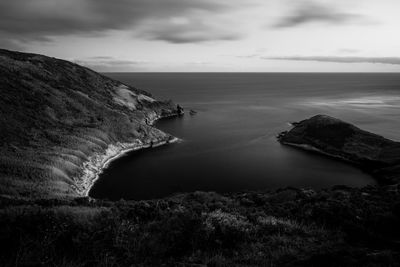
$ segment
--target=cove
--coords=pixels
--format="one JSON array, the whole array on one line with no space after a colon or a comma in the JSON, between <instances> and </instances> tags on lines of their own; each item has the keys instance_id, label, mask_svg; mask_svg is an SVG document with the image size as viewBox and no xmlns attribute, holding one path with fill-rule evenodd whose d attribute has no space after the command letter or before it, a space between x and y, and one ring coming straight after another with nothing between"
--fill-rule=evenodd
<instances>
[{"instance_id":1,"label":"cove","mask_svg":"<svg viewBox=\"0 0 400 267\"><path fill-rule=\"evenodd\" d=\"M337 103L336 95L347 98L355 98L354 90L348 93L347 86L352 86L366 77L352 76L343 76L348 79L345 87L338 85L336 76L323 77L324 82L319 82L319 74L311 75L297 75L291 74L286 77L270 75L245 75L240 77L199 74L193 78L193 74L126 74L118 79L128 82L133 76L158 98L169 95L188 110L193 109L197 111L197 115L191 116L188 111L183 118L163 119L154 126L183 140L179 143L133 152L111 163L92 188L90 195L95 198L117 200L122 198L135 200L159 198L182 192L201 191L214 191L222 193L252 190L271 190L288 186L319 189L339 185L359 187L375 183L374 179L354 166L315 154L301 151L280 145L276 140L276 134L289 128L288 123L319 113L332 114L350 121L362 127L389 137L398 135L398 129L389 121L379 120L380 112L389 118L388 112L394 112L393 108L386 109L369 104L364 107L356 109L352 106L339 108L326 105L318 105L314 103L321 99ZM295 79L307 89L307 93L296 94L296 85L287 78ZM360 95L370 95L370 87L357 86ZM323 92L320 91L321 86L329 81L333 84ZM371 112L365 121L365 112Z\"/></svg>"}]
</instances>

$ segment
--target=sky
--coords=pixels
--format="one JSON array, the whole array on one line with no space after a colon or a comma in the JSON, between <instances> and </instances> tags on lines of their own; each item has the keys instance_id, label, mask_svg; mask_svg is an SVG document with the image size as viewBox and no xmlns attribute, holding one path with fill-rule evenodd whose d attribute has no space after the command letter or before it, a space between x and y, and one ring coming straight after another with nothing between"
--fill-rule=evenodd
<instances>
[{"instance_id":1,"label":"sky","mask_svg":"<svg viewBox=\"0 0 400 267\"><path fill-rule=\"evenodd\" d=\"M102 72L396 72L400 71L400 35L398 31L400 24L400 0L112 0L0 0L0 48L43 54L72 61Z\"/></svg>"}]
</instances>

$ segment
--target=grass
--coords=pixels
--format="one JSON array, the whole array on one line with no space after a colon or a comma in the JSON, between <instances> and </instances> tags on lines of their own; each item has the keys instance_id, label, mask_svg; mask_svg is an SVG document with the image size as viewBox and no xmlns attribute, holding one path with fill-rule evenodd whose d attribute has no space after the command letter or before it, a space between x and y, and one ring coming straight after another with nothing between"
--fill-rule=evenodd
<instances>
[{"instance_id":1,"label":"grass","mask_svg":"<svg viewBox=\"0 0 400 267\"><path fill-rule=\"evenodd\" d=\"M1 92L0 105L0 177L19 177L21 181L16 181L19 187L11 185L8 189L9 181L1 183L1 191L3 195L25 198L48 197L76 197L70 182L81 176L83 162L96 153L102 153L110 145L119 142L132 142L136 140L148 140L166 138L165 134L152 127L146 126L146 119L154 115L174 114L176 109L172 102L147 101L149 94L142 90L128 86L73 63L39 55L0 50L0 88ZM132 92L131 101L136 103L137 109L132 109L113 100L122 85L126 92Z\"/></svg>"},{"instance_id":2,"label":"grass","mask_svg":"<svg viewBox=\"0 0 400 267\"><path fill-rule=\"evenodd\" d=\"M157 266L163 264L174 266L186 266L200 264L213 266L395 266L400 256L397 244L400 234L398 227L400 220L400 201L399 190L388 195L388 190L368 187L361 190L339 187L312 193L308 190L289 189L273 192L250 192L221 195L214 193L198 192L178 195L163 199L148 201L121 201L117 202L77 200L39 200L35 202L18 200L2 200L0 214L0 244L6 244L1 250L0 266L26 265L67 266Z\"/></svg>"},{"instance_id":3,"label":"grass","mask_svg":"<svg viewBox=\"0 0 400 267\"><path fill-rule=\"evenodd\" d=\"M359 167L373 175L380 184L396 184L400 182L400 160L399 156L400 148L400 142L396 142L383 137L360 129L346 122L324 115L317 115L310 118L294 124L294 126L291 130L279 134L278 139L281 143L291 145L298 145L304 149L304 146L316 149L326 155L349 162Z\"/></svg>"}]
</instances>

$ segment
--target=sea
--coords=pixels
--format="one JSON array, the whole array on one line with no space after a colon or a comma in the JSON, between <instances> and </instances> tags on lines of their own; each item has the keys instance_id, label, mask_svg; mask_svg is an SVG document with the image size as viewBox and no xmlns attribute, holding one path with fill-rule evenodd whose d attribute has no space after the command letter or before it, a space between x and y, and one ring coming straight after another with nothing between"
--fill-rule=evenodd
<instances>
[{"instance_id":1,"label":"sea","mask_svg":"<svg viewBox=\"0 0 400 267\"><path fill-rule=\"evenodd\" d=\"M156 127L181 139L179 143L129 153L111 163L92 187L90 194L93 198L116 200L139 200L161 198L184 192L209 191L221 193L253 191L265 191L289 187L318 189L341 185L360 187L376 184L375 180L368 174L349 164L320 155L281 145L277 142L276 137L280 132L290 129L290 123L299 121L318 114L330 115L351 123L361 128L384 136L394 140L400 140L400 74L392 73L106 73L105 75L149 92L156 98L162 100L172 100L183 107L187 113L182 117L165 119L156 122Z\"/></svg>"}]
</instances>

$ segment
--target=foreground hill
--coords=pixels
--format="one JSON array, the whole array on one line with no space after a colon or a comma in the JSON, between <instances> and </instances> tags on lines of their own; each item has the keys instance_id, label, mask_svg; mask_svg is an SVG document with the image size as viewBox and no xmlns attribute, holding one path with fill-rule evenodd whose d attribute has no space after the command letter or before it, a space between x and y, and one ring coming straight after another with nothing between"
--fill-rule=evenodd
<instances>
[{"instance_id":1,"label":"foreground hill","mask_svg":"<svg viewBox=\"0 0 400 267\"><path fill-rule=\"evenodd\" d=\"M0 50L0 195L13 197L36 198L80 196L86 192L101 162L128 147L139 147L148 143L169 140L170 136L149 125L156 119L164 116L175 115L177 112L173 103L156 101L149 93L118 82L81 66L66 61L39 55Z\"/></svg>"},{"instance_id":2,"label":"foreground hill","mask_svg":"<svg viewBox=\"0 0 400 267\"><path fill-rule=\"evenodd\" d=\"M313 117L293 124L294 126L291 130L280 134L278 139L281 143L321 153L353 163L371 173L377 178L379 182L388 183L396 183L400 182L400 142L396 142L383 137L360 129L355 126L335 118L324 115L317 115Z\"/></svg>"},{"instance_id":3,"label":"foreground hill","mask_svg":"<svg viewBox=\"0 0 400 267\"><path fill-rule=\"evenodd\" d=\"M400 266L400 186L368 187L360 189L338 186L330 189L316 191L290 188L271 192L248 192L224 194L197 192L173 196L163 199L144 201L121 201L117 202L77 200L45 200L29 201L0 199L0 266L7 266L157 266L287 266L363 266Z\"/></svg>"}]
</instances>

